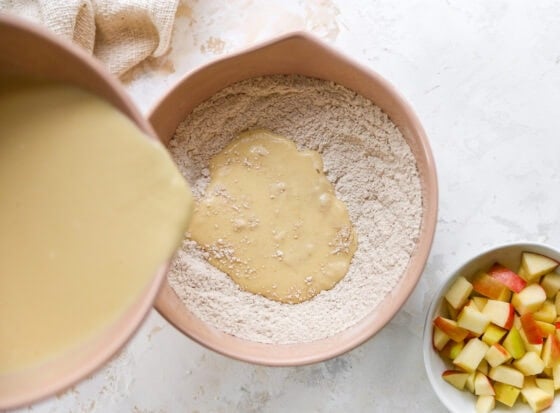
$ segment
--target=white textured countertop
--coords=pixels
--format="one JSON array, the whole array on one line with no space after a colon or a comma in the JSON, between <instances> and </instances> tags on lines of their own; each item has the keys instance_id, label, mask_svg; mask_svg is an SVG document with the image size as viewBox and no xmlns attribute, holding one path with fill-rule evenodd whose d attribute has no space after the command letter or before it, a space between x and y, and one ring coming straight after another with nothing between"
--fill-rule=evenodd
<instances>
[{"instance_id":1,"label":"white textured countertop","mask_svg":"<svg viewBox=\"0 0 560 413\"><path fill-rule=\"evenodd\" d=\"M440 282L467 258L494 244L519 240L541 241L560 247L560 9L557 1L485 0L347 0L303 0L265 1L237 0L183 0L175 28L171 53L166 57L143 65L130 74L126 87L145 113L171 84L192 68L227 53L292 29L304 29L312 32L390 80L414 106L427 132L437 163L440 188L440 211L435 241L426 271L410 299L389 325L367 343L345 355L324 363L298 368L270 368L254 366L222 357L185 338L154 311L123 353L96 374L60 396L18 412L120 412L143 413L204 412L444 412L425 376L421 350L421 336L425 313L433 293Z\"/></svg>"}]
</instances>

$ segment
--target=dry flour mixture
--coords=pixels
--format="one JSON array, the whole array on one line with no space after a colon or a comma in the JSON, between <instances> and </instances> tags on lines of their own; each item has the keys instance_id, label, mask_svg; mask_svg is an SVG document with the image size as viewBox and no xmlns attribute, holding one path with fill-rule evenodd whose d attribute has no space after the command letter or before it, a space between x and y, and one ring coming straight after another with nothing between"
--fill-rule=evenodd
<instances>
[{"instance_id":1,"label":"dry flour mixture","mask_svg":"<svg viewBox=\"0 0 560 413\"><path fill-rule=\"evenodd\" d=\"M242 131L255 128L264 128L292 139L301 149L311 149L322 153L326 176L334 184L337 197L346 203L358 240L358 247L347 274L334 288L300 304L284 304L241 290L230 277L208 263L203 252L193 240L185 240L173 263L168 277L172 287L185 304L196 316L220 330L241 338L264 343L292 343L313 341L331 336L357 323L375 308L398 282L406 268L417 241L422 215L421 187L415 159L400 131L382 111L365 98L335 83L296 75L282 76L278 75L251 79L227 87L199 106L180 124L169 145L171 153L183 174L190 183L195 197L201 197L209 181L208 161Z\"/></svg>"}]
</instances>

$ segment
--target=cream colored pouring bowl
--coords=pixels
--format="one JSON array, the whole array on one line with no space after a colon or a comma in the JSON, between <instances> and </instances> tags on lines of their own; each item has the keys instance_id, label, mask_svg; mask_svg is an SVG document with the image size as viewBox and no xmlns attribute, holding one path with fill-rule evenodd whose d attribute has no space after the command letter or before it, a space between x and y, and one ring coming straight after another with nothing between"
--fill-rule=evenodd
<instances>
[{"instance_id":1,"label":"cream colored pouring bowl","mask_svg":"<svg viewBox=\"0 0 560 413\"><path fill-rule=\"evenodd\" d=\"M94 59L78 48L31 24L0 14L0 74L31 76L51 80L66 82L86 89L104 98L125 114L143 131L151 137L155 136L152 127L139 113L120 84ZM169 263L165 263L154 276L150 284L137 301L118 320L101 334L73 352L62 355L50 363L15 374L0 375L0 411L28 404L44 397L58 393L86 377L110 359L134 333L151 307Z\"/></svg>"},{"instance_id":2,"label":"cream colored pouring bowl","mask_svg":"<svg viewBox=\"0 0 560 413\"><path fill-rule=\"evenodd\" d=\"M277 345L254 342L229 335L202 321L186 308L166 280L156 301L156 307L162 315L178 329L199 343L222 354L241 360L271 366L293 366L322 361L339 355L359 345L377 333L396 313L411 293L423 271L431 246L435 229L438 197L435 167L430 148L424 131L414 112L392 86L379 75L357 64L305 33L294 33L227 57L194 71L181 80L154 108L149 118L160 139L165 143L169 141L180 122L198 105L220 90L236 82L257 76L277 74L296 74L333 81L353 90L371 100L385 111L402 132L416 159L421 179L423 215L418 243L404 274L392 292L367 316L352 327L329 338L306 343Z\"/></svg>"}]
</instances>

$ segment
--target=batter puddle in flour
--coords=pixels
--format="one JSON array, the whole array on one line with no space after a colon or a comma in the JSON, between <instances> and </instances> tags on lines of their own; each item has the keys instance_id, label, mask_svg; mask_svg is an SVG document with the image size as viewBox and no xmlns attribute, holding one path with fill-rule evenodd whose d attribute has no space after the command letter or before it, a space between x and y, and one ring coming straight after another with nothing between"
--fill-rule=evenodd
<instances>
[{"instance_id":1,"label":"batter puddle in flour","mask_svg":"<svg viewBox=\"0 0 560 413\"><path fill-rule=\"evenodd\" d=\"M209 262L229 275L243 289L276 301L295 304L310 299L322 291L332 289L346 273L358 244L344 203L336 198L333 187L324 174L321 156L315 151L298 151L295 143L284 137L264 130L253 130L241 134L211 159L209 167L211 179L203 199L198 202L189 230L192 239L198 242L207 253Z\"/></svg>"}]
</instances>

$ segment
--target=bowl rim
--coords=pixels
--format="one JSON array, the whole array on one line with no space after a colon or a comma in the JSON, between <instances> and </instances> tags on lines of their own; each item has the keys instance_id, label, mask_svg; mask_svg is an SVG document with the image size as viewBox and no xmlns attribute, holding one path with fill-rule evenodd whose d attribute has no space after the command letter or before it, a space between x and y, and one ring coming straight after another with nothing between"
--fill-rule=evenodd
<instances>
[{"instance_id":1,"label":"bowl rim","mask_svg":"<svg viewBox=\"0 0 560 413\"><path fill-rule=\"evenodd\" d=\"M150 312L170 264L171 260L167 259L156 271L144 291L130 307L126 309L126 316L123 314L119 320L126 317L126 323L119 323L119 329L115 333L111 332L112 339L105 345L99 346L92 352L91 357L80 364L69 373L54 379L45 385L0 399L0 410L27 406L55 395L63 393L74 385L101 369L104 365L120 352L123 348L136 333ZM92 69L96 76L108 85L114 94L115 99L119 101L128 113L118 110L130 119L150 139L157 139L157 135L146 117L142 116L138 109L117 79L109 73L102 63L68 40L61 38L45 28L21 18L5 14L0 14L0 25L15 30L28 33L41 42L47 43Z\"/></svg>"},{"instance_id":2,"label":"bowl rim","mask_svg":"<svg viewBox=\"0 0 560 413\"><path fill-rule=\"evenodd\" d=\"M440 391L440 384L442 384L441 373L436 374L430 362L430 357L435 351L432 344L432 321L443 298L444 292L459 275L469 266L484 257L498 251L517 247L529 250L541 249L553 251L560 255L560 250L552 245L547 243L531 241L513 241L515 242L498 243L491 246L463 261L452 270L449 276L444 278L438 286L432 298L425 316L423 333L422 338L422 348L424 368L432 389L440 401L450 412L457 413L465 413L461 410L457 410L455 404L445 395L449 392ZM459 391L450 386L448 391ZM509 407L507 411L513 411Z\"/></svg>"},{"instance_id":3,"label":"bowl rim","mask_svg":"<svg viewBox=\"0 0 560 413\"><path fill-rule=\"evenodd\" d=\"M148 113L148 117L157 132L158 128L154 120L158 115L158 109L192 77L213 67L285 42L297 40L305 42L328 53L332 58L352 68L376 82L394 99L403 115L413 127L413 133L417 138L418 152L422 154L427 169L422 177L423 216L421 221L419 237L424 241L417 244L406 269L393 290L380 302L379 307L390 298L393 310L376 315L375 320L367 320L375 311L371 311L368 315L349 328L330 337L316 341L293 344L270 344L253 342L230 335L219 330L192 315L198 321L205 324L210 333L205 336L181 327L175 313L168 312L169 307L164 305L164 295L174 293L165 278L160 294L156 300L155 307L162 316L179 331L203 346L225 356L250 363L269 366L299 366L323 361L336 357L357 347L375 335L396 315L413 291L423 273L434 239L437 221L438 201L439 197L435 162L426 133L412 107L401 95L391 83L374 71L348 57L314 36L302 31L294 31L226 55L196 68L182 76L152 107ZM345 338L343 345L338 345L336 349L315 353L310 351L316 343L337 337L361 324L368 321L370 325L358 334L353 334L352 338ZM221 337L238 343L237 349L248 343L262 350L262 355L256 355L249 350L238 351L222 345ZM291 356L277 358L274 350L280 348L297 350ZM408 274L413 257L422 262L413 278Z\"/></svg>"}]
</instances>

